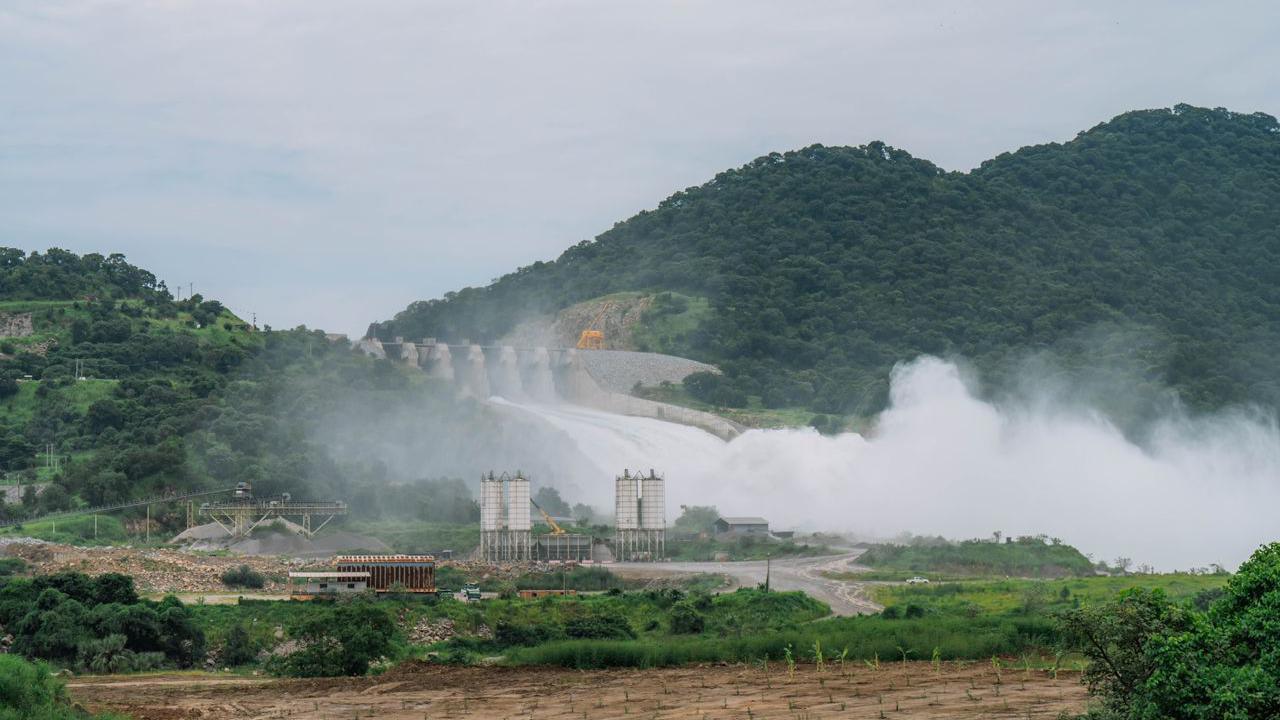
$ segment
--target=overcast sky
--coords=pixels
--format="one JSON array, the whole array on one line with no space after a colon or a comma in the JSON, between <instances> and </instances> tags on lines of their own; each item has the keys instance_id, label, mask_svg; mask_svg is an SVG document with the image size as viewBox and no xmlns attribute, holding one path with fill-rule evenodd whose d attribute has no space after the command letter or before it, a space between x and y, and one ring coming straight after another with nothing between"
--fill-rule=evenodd
<instances>
[{"instance_id":1,"label":"overcast sky","mask_svg":"<svg viewBox=\"0 0 1280 720\"><path fill-rule=\"evenodd\" d=\"M410 302L489 280L594 235L676 191L773 150L882 140L951 169L969 169L988 157L1027 144L1064 140L1123 111L1183 103L1280 114L1280 11L1275 3L823 2L330 2L326 0L77 2L6 0L0 6L0 245L123 254L171 284L184 284L275 327L312 326L361 335L369 321L387 318Z\"/></svg>"}]
</instances>

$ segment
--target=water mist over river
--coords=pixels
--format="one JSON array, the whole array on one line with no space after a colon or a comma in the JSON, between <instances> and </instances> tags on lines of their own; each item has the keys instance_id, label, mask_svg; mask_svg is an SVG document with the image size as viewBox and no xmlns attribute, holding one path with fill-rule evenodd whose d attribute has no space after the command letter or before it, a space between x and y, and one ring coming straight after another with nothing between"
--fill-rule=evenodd
<instances>
[{"instance_id":1,"label":"water mist over river","mask_svg":"<svg viewBox=\"0 0 1280 720\"><path fill-rule=\"evenodd\" d=\"M851 433L828 438L808 429L752 430L728 443L696 428L655 420L616 415L570 405L515 404L495 397L494 402L537 416L570 437L601 481L569 489L572 500L612 509L612 477L623 468L656 469L667 476L668 520L673 520L682 504L715 505L726 515L765 515L777 529L844 530L886 537L905 531L959 538L1043 533L1058 537L1108 561L1121 554L1165 570L1218 563L1233 568L1260 544L1280 537L1280 434L1274 421L1237 413L1196 419L1173 417L1157 423L1145 448L1133 443L1097 413L1057 408L1040 397L998 406L973 397L953 364L924 357L894 370L889 408L881 415L874 438Z\"/></svg>"}]
</instances>

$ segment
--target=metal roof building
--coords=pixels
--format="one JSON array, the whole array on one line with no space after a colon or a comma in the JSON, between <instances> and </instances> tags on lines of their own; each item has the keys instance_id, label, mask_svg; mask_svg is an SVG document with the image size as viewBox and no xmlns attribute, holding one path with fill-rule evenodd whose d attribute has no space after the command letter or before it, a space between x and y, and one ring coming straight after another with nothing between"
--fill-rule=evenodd
<instances>
[{"instance_id":1,"label":"metal roof building","mask_svg":"<svg viewBox=\"0 0 1280 720\"><path fill-rule=\"evenodd\" d=\"M741 534L758 534L769 535L768 521L761 517L743 516L741 517L720 517L715 522L715 528L716 534L726 534L730 533Z\"/></svg>"}]
</instances>

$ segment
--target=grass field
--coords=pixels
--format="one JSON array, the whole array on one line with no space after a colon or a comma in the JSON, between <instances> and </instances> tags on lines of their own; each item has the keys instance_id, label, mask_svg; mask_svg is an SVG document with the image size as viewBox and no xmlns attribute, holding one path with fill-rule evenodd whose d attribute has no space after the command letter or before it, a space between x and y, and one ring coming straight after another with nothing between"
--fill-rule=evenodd
<instances>
[{"instance_id":1,"label":"grass field","mask_svg":"<svg viewBox=\"0 0 1280 720\"><path fill-rule=\"evenodd\" d=\"M435 553L447 549L452 550L456 557L468 553L479 545L479 524L459 524L410 521L387 520L383 521L350 521L345 524L345 530L378 538L398 552L413 553Z\"/></svg>"},{"instance_id":2,"label":"grass field","mask_svg":"<svg viewBox=\"0 0 1280 720\"><path fill-rule=\"evenodd\" d=\"M96 533L95 529L95 518L90 515L80 515L50 520L32 522L17 526L0 529L0 537L9 536L30 537L51 542L80 545L111 544L123 542L127 539L123 524L117 517L109 515L99 515L96 520Z\"/></svg>"}]
</instances>

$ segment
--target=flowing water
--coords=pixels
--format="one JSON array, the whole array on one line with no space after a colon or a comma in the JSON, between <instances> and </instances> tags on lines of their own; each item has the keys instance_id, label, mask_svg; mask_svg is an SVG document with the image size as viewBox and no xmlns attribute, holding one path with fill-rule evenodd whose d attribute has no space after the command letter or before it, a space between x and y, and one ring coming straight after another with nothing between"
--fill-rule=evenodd
<instances>
[{"instance_id":1,"label":"flowing water","mask_svg":"<svg viewBox=\"0 0 1280 720\"><path fill-rule=\"evenodd\" d=\"M1167 570L1218 563L1233 568L1260 544L1280 538L1280 435L1274 421L1237 413L1200 419L1172 418L1156 427L1148 446L1138 447L1096 413L1063 410L1032 402L1014 407L997 406L973 397L951 364L927 357L895 371L890 408L881 415L873 438L848 433L829 438L809 429L752 430L727 443L697 428L644 418L626 417L574 406L493 401L540 418L568 436L581 454L562 462L589 464L573 476L600 478L574 488L570 499L612 510L612 478L624 468L659 471L667 477L668 521L675 519L682 504L714 505L725 515L764 515L775 529L836 530L883 537L906 531L962 538L1041 533L1060 538L1109 561L1120 554Z\"/></svg>"}]
</instances>

